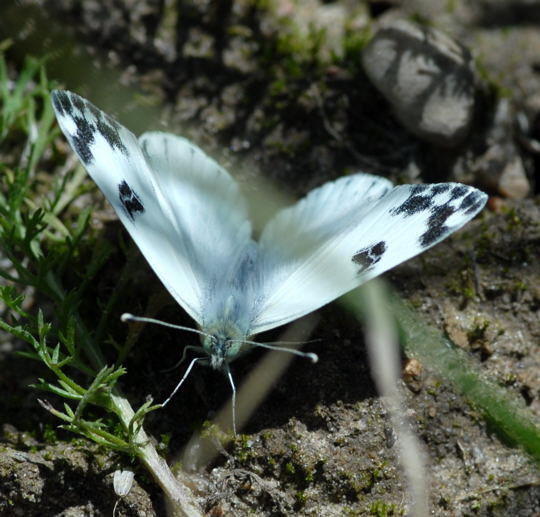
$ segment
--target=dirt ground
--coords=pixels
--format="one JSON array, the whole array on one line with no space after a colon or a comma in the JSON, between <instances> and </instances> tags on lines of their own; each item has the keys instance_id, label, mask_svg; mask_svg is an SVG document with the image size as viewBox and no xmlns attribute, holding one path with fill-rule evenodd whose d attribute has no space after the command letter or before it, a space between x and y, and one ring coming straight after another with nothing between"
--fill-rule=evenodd
<instances>
[{"instance_id":1,"label":"dirt ground","mask_svg":"<svg viewBox=\"0 0 540 517\"><path fill-rule=\"evenodd\" d=\"M540 2L495 0L476 1L302 2L301 7L290 1L163 2L46 0L40 5L29 0L0 5L0 41L10 36L14 43L5 55L14 68L27 55L49 54L48 76L104 108L137 133L153 127L180 129L233 173L249 191L260 174L294 197L358 167L402 182L459 180L475 184L492 195L488 209L462 230L433 249L384 275L421 315L474 357L486 375L519 397L540 422L540 218L537 141L540 136ZM356 319L335 303L322 309L309 349L320 355L316 365L297 359L253 415L240 438L221 452L209 468L192 476L193 488L208 515L314 516L405 515L410 502L387 415L370 376L363 335ZM4 394L0 406L0 515L43 516L111 516L116 497L112 488L112 471L130 461L55 428L58 422L42 410L28 385L47 372L12 353L19 345L2 336L0 385ZM417 382L403 384L408 417L427 451L432 515L540 516L540 474L531 459L483 421L482 412L425 368ZM359 52L368 27L373 32L382 18L415 20L439 28L471 50L479 79L477 111L467 141L450 149L428 144L404 129L362 71ZM158 441L167 435L169 459L177 456L191 436L231 396L227 381L209 369L199 369L170 406L147 417L146 428ZM150 393L157 401L167 397L179 378L178 371L162 371L178 360L178 341L192 343L160 329L147 329L128 360L123 389L137 406ZM118 504L117 516L167 515L161 493L141 467L135 464L135 488ZM504 195L497 172L486 166L492 142L509 151L492 166L503 168L518 156L530 191L525 197ZM318 24L317 8L323 5L346 15L348 48L339 57L341 30L334 22L318 40L304 28ZM130 304L161 292L159 281L135 251L140 276ZM119 251L96 282L96 290L110 290L123 255ZM255 352L233 364L239 384L263 354ZM122 230L115 221L105 224L104 237L113 241ZM163 320L178 319L178 309L171 303L160 314ZM96 193L102 212L110 210ZM484 327L480 335L471 335L472 330ZM462 286L475 285L472 294Z\"/></svg>"}]
</instances>

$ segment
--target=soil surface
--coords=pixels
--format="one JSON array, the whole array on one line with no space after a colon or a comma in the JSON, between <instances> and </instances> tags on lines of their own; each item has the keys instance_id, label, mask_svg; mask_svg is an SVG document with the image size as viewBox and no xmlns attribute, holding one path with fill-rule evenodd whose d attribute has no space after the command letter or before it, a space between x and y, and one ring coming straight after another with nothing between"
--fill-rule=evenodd
<instances>
[{"instance_id":1,"label":"soil surface","mask_svg":"<svg viewBox=\"0 0 540 517\"><path fill-rule=\"evenodd\" d=\"M268 216L256 182L265 177L289 196L299 197L321 183L359 169L401 182L458 180L476 185L491 193L489 207L471 223L438 246L384 275L404 297L412 301L419 314L473 356L487 377L514 393L531 414L540 422L540 204L537 196L540 98L540 3L522 0L462 1L317 2L231 0L223 2L107 1L46 0L39 5L30 0L0 5L0 40L14 40L5 56L15 70L27 55L49 55L48 77L88 98L138 134L149 129L168 130L189 137L234 174L256 208L256 219ZM371 379L362 330L354 317L334 303L321 310L308 348L320 356L316 366L298 358L274 386L232 445L218 448L218 454L209 467L190 475L197 497L208 516L407 515L410 501L388 416ZM43 516L109 516L117 499L112 488L113 471L131 462L57 428L58 423L38 405L36 392L27 386L48 372L16 354L21 345L2 335L0 386L4 394L0 407L0 515ZM525 452L507 443L483 420L481 412L435 374L417 364L418 376L401 385L407 404L406 415L427 451L430 506L433 515L540 516L540 474ZM467 141L446 149L420 140L400 125L383 96L368 81L359 59L362 46L383 20L410 19L438 28L471 50L478 81L476 111ZM209 369L197 369L170 405L148 416L145 429L159 441L168 441L167 458L176 461L191 437L230 397L229 381ZM179 369L163 372L180 359L179 344L197 344L196 338L147 327L127 361L123 388L136 407L150 394L158 401L168 397L180 376ZM159 318L191 326L136 250L131 251L138 278L122 312L141 313L153 295L166 299ZM117 516L167 515L163 495L141 466L135 464L135 486L116 508ZM130 242L99 193L94 196L106 240ZM529 193L523 198L504 186L498 171L517 162L521 163ZM113 289L124 254L119 250L96 281L96 293ZM263 355L255 351L234 363L234 376L239 386ZM260 337L276 341L281 330ZM506 150L494 159L492 148ZM88 325L94 311L89 300ZM217 445L219 433L208 432Z\"/></svg>"}]
</instances>

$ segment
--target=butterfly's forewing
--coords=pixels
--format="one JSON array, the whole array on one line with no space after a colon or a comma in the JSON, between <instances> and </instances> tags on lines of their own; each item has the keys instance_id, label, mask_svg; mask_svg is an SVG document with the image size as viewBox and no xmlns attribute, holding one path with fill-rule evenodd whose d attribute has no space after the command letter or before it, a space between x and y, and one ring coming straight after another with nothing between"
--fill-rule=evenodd
<instances>
[{"instance_id":1,"label":"butterfly's forewing","mask_svg":"<svg viewBox=\"0 0 540 517\"><path fill-rule=\"evenodd\" d=\"M425 185L403 185L389 190L389 182L362 173L325 184L291 207L280 212L269 222L261 237L261 268L263 300L251 325L251 331L255 333L287 323L322 306L370 279L433 246L462 226L479 212L487 200L487 196L477 189L456 183Z\"/></svg>"},{"instance_id":2,"label":"butterfly's forewing","mask_svg":"<svg viewBox=\"0 0 540 517\"><path fill-rule=\"evenodd\" d=\"M251 240L251 228L244 200L236 183L229 174L212 159L186 139L165 133L157 132L150 132L142 135L139 140L148 163L155 174L155 180L162 192L166 194L163 207L174 221L177 231L185 235L184 241L189 245L187 251L200 269L199 274L205 278L205 283L212 284L216 278L227 276L228 270L233 269L245 247Z\"/></svg>"},{"instance_id":3,"label":"butterfly's forewing","mask_svg":"<svg viewBox=\"0 0 540 517\"><path fill-rule=\"evenodd\" d=\"M255 286L255 278L251 273L250 263L255 252L255 244L251 238L251 225L248 219L246 204L237 184L227 172L201 150L184 138L161 132L150 132L142 135L139 141L150 167L155 173L155 181L164 194L163 207L174 221L178 234L183 236L182 253L186 254L204 288L202 321L198 320L206 331L209 323L213 324L228 317L237 320L249 319L251 308L245 304L252 298L251 294ZM227 316L227 302L231 297L234 301L231 311Z\"/></svg>"},{"instance_id":4,"label":"butterfly's forewing","mask_svg":"<svg viewBox=\"0 0 540 517\"><path fill-rule=\"evenodd\" d=\"M203 290L192 259L185 251L189 244L186 234L180 231L167 202L166 194L157 182L153 171L149 166L137 139L131 132L86 100L73 93L65 91L54 91L51 96L59 125L90 175L102 191L117 213L120 219L164 285L191 316L197 321L201 321Z\"/></svg>"}]
</instances>

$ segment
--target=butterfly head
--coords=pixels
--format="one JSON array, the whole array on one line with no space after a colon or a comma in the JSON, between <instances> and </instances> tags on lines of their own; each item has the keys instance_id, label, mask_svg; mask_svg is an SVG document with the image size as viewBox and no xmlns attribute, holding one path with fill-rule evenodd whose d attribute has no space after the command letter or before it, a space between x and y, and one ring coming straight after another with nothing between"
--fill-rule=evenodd
<instances>
[{"instance_id":1,"label":"butterfly head","mask_svg":"<svg viewBox=\"0 0 540 517\"><path fill-rule=\"evenodd\" d=\"M242 333L233 325L220 325L211 329L205 329L205 334L201 338L203 348L210 360L210 366L215 369L221 370L225 368L225 365L235 359L241 351L243 342L247 337Z\"/></svg>"}]
</instances>

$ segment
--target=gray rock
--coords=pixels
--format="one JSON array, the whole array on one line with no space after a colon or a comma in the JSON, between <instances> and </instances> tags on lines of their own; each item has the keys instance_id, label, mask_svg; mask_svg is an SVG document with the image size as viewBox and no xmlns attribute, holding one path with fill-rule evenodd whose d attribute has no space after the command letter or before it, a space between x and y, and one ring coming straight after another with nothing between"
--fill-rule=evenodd
<instances>
[{"instance_id":1,"label":"gray rock","mask_svg":"<svg viewBox=\"0 0 540 517\"><path fill-rule=\"evenodd\" d=\"M477 175L485 185L499 193L501 196L512 199L524 199L529 194L531 189L523 161L514 144L510 143L504 145L494 145L489 148L484 155L479 158L477 162Z\"/></svg>"},{"instance_id":2,"label":"gray rock","mask_svg":"<svg viewBox=\"0 0 540 517\"><path fill-rule=\"evenodd\" d=\"M461 143L469 132L474 111L475 89L475 79L470 52L460 44L435 29L418 26L407 21L399 20L380 29L363 51L362 60L366 73L374 85L385 97L392 106L396 116L407 129L424 140L440 145L451 147Z\"/></svg>"},{"instance_id":3,"label":"gray rock","mask_svg":"<svg viewBox=\"0 0 540 517\"><path fill-rule=\"evenodd\" d=\"M513 104L507 98L501 98L495 107L492 127L488 131L485 138L487 146L486 151L477 158L474 168L477 177L489 188L504 197L512 199L524 199L530 193L531 187L527 176L526 163L518 147L514 141L516 121L519 122L519 118L515 111Z\"/></svg>"}]
</instances>

